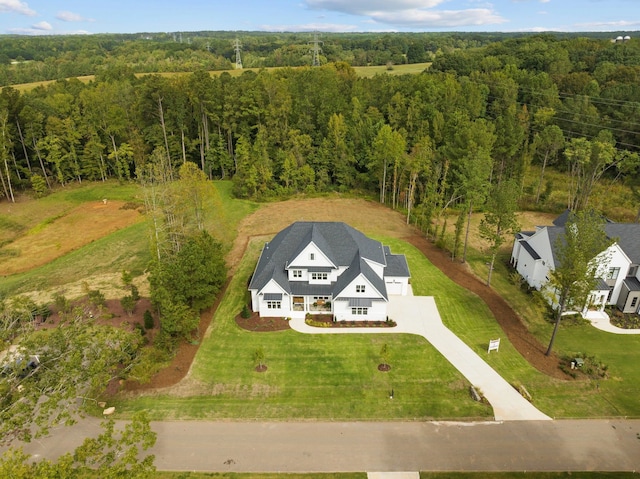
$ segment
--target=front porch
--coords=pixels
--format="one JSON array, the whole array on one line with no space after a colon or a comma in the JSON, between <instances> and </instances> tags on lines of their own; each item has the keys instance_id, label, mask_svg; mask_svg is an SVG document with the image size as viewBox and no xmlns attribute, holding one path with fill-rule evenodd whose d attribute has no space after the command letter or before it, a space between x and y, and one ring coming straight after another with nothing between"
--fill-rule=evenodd
<instances>
[{"instance_id":1,"label":"front porch","mask_svg":"<svg viewBox=\"0 0 640 479\"><path fill-rule=\"evenodd\" d=\"M329 296L292 296L292 312L296 312L304 314L308 313L315 314L331 314L333 311L331 297Z\"/></svg>"}]
</instances>

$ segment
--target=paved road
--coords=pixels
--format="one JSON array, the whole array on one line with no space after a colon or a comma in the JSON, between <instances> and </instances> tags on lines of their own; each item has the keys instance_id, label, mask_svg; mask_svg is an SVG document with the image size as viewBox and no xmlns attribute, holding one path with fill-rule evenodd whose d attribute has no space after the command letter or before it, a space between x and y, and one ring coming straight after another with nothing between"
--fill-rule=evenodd
<instances>
[{"instance_id":1,"label":"paved road","mask_svg":"<svg viewBox=\"0 0 640 479\"><path fill-rule=\"evenodd\" d=\"M495 419L499 421L514 420L548 420L552 419L540 411L524 398L476 353L443 324L433 297L407 295L409 296L390 296L389 307L389 316L398 322L395 328L316 328L306 325L303 319L291 319L290 326L297 331L312 334L342 334L361 333L372 334L395 333L408 333L422 336L434 346L449 362L465 376L470 383L481 391L493 408Z\"/></svg>"},{"instance_id":2,"label":"paved road","mask_svg":"<svg viewBox=\"0 0 640 479\"><path fill-rule=\"evenodd\" d=\"M179 421L151 423L158 435L157 445L152 449L159 470L226 472L301 472L472 471L640 471L640 420L561 420L557 421L521 421L474 423L442 422L338 422L268 423ZM98 432L97 420L86 420L75 426L57 430L52 437L26 445L25 451L32 454L54 458L78 445L84 436Z\"/></svg>"}]
</instances>

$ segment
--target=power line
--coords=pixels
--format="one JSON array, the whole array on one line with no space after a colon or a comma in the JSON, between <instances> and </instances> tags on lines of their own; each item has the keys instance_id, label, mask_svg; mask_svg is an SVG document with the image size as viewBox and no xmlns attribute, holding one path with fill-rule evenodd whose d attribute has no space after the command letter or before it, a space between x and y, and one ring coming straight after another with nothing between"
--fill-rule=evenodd
<instances>
[{"instance_id":1,"label":"power line","mask_svg":"<svg viewBox=\"0 0 640 479\"><path fill-rule=\"evenodd\" d=\"M243 69L243 67L241 57L241 46L240 40L236 38L234 42L235 58L235 68L238 69Z\"/></svg>"}]
</instances>

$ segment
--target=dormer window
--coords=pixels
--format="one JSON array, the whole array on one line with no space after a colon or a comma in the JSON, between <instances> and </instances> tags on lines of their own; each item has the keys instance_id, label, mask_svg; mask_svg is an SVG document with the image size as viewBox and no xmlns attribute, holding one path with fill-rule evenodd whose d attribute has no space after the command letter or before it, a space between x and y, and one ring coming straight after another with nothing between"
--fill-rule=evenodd
<instances>
[{"instance_id":1,"label":"dormer window","mask_svg":"<svg viewBox=\"0 0 640 479\"><path fill-rule=\"evenodd\" d=\"M309 259L312 261L315 260L315 255L314 253L310 253L309 255Z\"/></svg>"},{"instance_id":2,"label":"dormer window","mask_svg":"<svg viewBox=\"0 0 640 479\"><path fill-rule=\"evenodd\" d=\"M302 278L302 271L300 270L293 270L292 274L293 278Z\"/></svg>"},{"instance_id":3,"label":"dormer window","mask_svg":"<svg viewBox=\"0 0 640 479\"><path fill-rule=\"evenodd\" d=\"M356 292L359 293L364 293L365 291L365 285L356 285Z\"/></svg>"}]
</instances>

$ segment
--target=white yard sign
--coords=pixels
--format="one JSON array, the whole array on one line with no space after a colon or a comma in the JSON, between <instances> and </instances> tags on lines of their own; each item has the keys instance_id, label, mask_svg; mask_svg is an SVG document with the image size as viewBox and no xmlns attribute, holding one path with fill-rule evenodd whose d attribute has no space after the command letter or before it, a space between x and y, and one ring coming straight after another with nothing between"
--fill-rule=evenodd
<instances>
[{"instance_id":1,"label":"white yard sign","mask_svg":"<svg viewBox=\"0 0 640 479\"><path fill-rule=\"evenodd\" d=\"M492 350L499 351L500 341L499 337L498 339L492 340L490 340L488 348L488 352L489 354Z\"/></svg>"}]
</instances>

